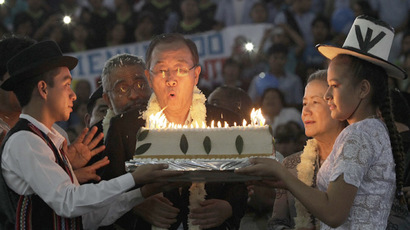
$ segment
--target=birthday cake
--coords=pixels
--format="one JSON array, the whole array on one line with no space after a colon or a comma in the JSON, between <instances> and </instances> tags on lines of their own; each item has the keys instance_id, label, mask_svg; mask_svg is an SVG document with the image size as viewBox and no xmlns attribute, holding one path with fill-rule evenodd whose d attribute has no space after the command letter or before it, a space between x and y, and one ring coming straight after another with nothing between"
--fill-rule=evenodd
<instances>
[{"instance_id":1,"label":"birthday cake","mask_svg":"<svg viewBox=\"0 0 410 230\"><path fill-rule=\"evenodd\" d=\"M220 121L214 126L213 120L208 128L203 122L200 126L197 124L186 127L164 122L167 119L161 114L156 114L154 118L150 118L146 127L141 127L136 136L136 141L135 154L132 160L126 162L126 169L131 172L139 165L164 163L168 164L170 170L184 171L183 175L166 180L171 181L243 181L257 179L261 179L258 177L253 177L234 173L234 169L245 167L250 164L249 158L254 157L264 157L275 158L273 153L274 149L274 141L271 127L264 124L264 120L259 109L258 111L252 111L251 118L251 123L248 125L244 119L242 126L229 126L226 122L222 125Z\"/></svg>"},{"instance_id":2,"label":"birthday cake","mask_svg":"<svg viewBox=\"0 0 410 230\"><path fill-rule=\"evenodd\" d=\"M167 128L153 129L141 128L138 132L134 159L224 159L247 158L255 156L271 156L273 149L273 140L271 126L232 126L234 127L178 128Z\"/></svg>"}]
</instances>

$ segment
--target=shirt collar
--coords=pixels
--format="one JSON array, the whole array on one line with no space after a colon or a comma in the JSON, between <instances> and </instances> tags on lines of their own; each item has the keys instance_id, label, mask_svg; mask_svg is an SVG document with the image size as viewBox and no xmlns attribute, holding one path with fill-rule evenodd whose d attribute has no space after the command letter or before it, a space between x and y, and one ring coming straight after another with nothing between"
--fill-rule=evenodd
<instances>
[{"instance_id":1,"label":"shirt collar","mask_svg":"<svg viewBox=\"0 0 410 230\"><path fill-rule=\"evenodd\" d=\"M52 127L51 130L49 129L42 123L31 116L27 114L20 114L19 118L25 119L32 123L34 125L41 131L47 135L52 141L58 149L60 149L65 139L57 130Z\"/></svg>"}]
</instances>

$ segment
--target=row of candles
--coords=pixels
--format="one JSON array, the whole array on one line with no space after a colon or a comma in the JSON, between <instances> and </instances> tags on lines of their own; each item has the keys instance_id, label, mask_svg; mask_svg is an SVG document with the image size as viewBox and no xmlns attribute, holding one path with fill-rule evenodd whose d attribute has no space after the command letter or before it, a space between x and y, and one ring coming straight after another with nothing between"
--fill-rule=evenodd
<instances>
[{"instance_id":1,"label":"row of candles","mask_svg":"<svg viewBox=\"0 0 410 230\"><path fill-rule=\"evenodd\" d=\"M156 114L150 115L147 129L164 129L168 128L172 129L189 128L227 128L231 126L225 121L223 125L219 120L216 124L212 120L210 126L207 126L205 122L202 122L202 124L197 123L189 125L182 125L173 123L167 121L166 117L162 110ZM242 127L251 126L265 126L265 119L262 114L261 109L252 109L251 114L251 119L250 124L244 119L242 123ZM238 126L235 121L234 127Z\"/></svg>"}]
</instances>

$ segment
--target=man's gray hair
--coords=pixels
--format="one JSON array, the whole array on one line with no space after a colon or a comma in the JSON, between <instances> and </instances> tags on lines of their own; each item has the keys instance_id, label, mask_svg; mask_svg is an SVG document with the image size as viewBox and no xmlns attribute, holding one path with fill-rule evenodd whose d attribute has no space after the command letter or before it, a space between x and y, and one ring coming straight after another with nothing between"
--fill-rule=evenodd
<instances>
[{"instance_id":1,"label":"man's gray hair","mask_svg":"<svg viewBox=\"0 0 410 230\"><path fill-rule=\"evenodd\" d=\"M125 66L140 65L144 70L145 68L145 64L144 60L134 55L130 54L119 54L112 57L108 60L105 63L102 72L101 79L102 83L103 91L106 92L111 89L113 82L111 82L110 76L113 71L114 70L118 68L125 67Z\"/></svg>"}]
</instances>

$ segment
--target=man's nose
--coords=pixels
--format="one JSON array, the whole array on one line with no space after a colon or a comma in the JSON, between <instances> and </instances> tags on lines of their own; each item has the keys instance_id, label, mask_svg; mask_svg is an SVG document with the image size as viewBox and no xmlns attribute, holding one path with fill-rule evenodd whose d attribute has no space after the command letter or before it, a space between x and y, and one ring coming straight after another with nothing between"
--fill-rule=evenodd
<instances>
[{"instance_id":1,"label":"man's nose","mask_svg":"<svg viewBox=\"0 0 410 230\"><path fill-rule=\"evenodd\" d=\"M166 81L166 85L169 86L176 86L177 84L176 77L175 75L170 73L167 78Z\"/></svg>"}]
</instances>

